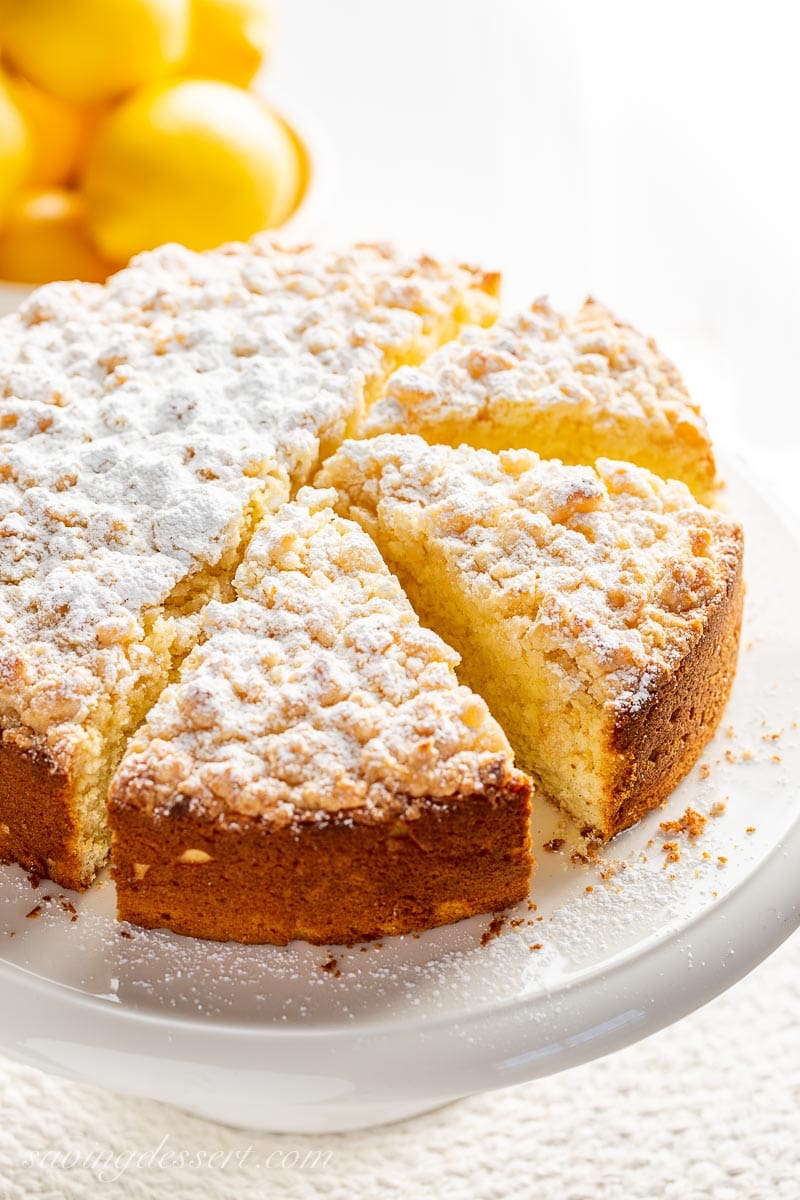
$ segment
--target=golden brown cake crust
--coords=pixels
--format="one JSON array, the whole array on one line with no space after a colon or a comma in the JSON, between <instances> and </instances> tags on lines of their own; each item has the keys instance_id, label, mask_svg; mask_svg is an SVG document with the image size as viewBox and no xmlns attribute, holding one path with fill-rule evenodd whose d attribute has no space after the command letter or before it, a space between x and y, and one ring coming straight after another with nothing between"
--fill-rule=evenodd
<instances>
[{"instance_id":1,"label":"golden brown cake crust","mask_svg":"<svg viewBox=\"0 0 800 1200\"><path fill-rule=\"evenodd\" d=\"M69 773L55 761L48 749L33 734L23 729L9 729L0 733L0 862L14 862L67 888L81 891L90 881L83 870L78 843L78 830L74 817L74 797Z\"/></svg>"},{"instance_id":2,"label":"golden brown cake crust","mask_svg":"<svg viewBox=\"0 0 800 1200\"><path fill-rule=\"evenodd\" d=\"M211 939L283 945L297 937L316 944L342 944L424 929L513 904L527 896L531 866L529 847L530 788L519 772L487 782L481 793L433 802L415 800L409 809L414 819L368 820L345 814L278 827L268 820L243 821L232 827L204 817L179 804L159 819L135 803L116 802L113 856L119 918L147 927L167 927L179 933Z\"/></svg>"},{"instance_id":3,"label":"golden brown cake crust","mask_svg":"<svg viewBox=\"0 0 800 1200\"><path fill-rule=\"evenodd\" d=\"M600 832L604 840L629 827L666 798L688 772L715 731L726 704L735 674L738 654L744 594L742 571L743 539L740 528L731 530L729 551L725 559L729 569L725 586L707 608L706 618L693 647L672 670L661 675L644 705L625 704L617 707L609 748L623 757L619 773L611 788L606 826Z\"/></svg>"}]
</instances>

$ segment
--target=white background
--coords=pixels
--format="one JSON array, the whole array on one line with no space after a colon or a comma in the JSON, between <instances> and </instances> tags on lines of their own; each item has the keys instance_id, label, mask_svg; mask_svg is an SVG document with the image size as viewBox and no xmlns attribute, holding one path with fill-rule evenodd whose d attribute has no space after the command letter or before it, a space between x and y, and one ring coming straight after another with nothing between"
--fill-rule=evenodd
<instances>
[{"instance_id":1,"label":"white background","mask_svg":"<svg viewBox=\"0 0 800 1200\"><path fill-rule=\"evenodd\" d=\"M443 255L454 254L504 269L508 303L522 305L544 292L568 304L591 292L658 339L677 360L720 440L744 445L754 468L795 505L793 468L800 469L800 86L800 6L792 2L735 3L613 0L285 0L280 7L277 49L265 86L276 101L289 100L327 144L320 230L333 237L387 237Z\"/></svg>"}]
</instances>

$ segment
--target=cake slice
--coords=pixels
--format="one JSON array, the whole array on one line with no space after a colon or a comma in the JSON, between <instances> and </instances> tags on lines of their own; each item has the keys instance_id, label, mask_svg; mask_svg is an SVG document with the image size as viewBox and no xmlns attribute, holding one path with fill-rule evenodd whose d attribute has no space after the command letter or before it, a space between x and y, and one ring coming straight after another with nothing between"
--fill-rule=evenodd
<instances>
[{"instance_id":1,"label":"cake slice","mask_svg":"<svg viewBox=\"0 0 800 1200\"><path fill-rule=\"evenodd\" d=\"M296 937L317 943L340 943L421 929L512 904L527 894L529 871L529 780L515 769L507 740L481 700L455 679L456 654L420 622L371 541L357 525L333 513L334 494L305 489L257 532L235 577L236 601L209 604L203 616L203 636L130 743L111 786L112 859L120 919L207 938L283 944Z\"/></svg>"},{"instance_id":2,"label":"cake slice","mask_svg":"<svg viewBox=\"0 0 800 1200\"><path fill-rule=\"evenodd\" d=\"M196 637L200 612L208 600L231 598L231 579L256 524L289 496L364 410L394 367L423 357L465 321L492 319L497 279L468 268L397 256L383 247L359 246L340 252L307 246L288 250L258 239L202 255L172 245L141 256L106 285L54 284L33 293L17 314L0 322L0 861L16 861L71 888L86 886L107 855L106 787L126 742Z\"/></svg>"},{"instance_id":3,"label":"cake slice","mask_svg":"<svg viewBox=\"0 0 800 1200\"><path fill-rule=\"evenodd\" d=\"M530 310L496 324L490 330L470 329L418 367L401 368L389 382L385 397L370 410L360 428L364 437L386 432L417 433L431 443L466 444L495 451L522 447L573 464L593 463L599 457L620 458L647 468L663 477L683 480L701 502L712 503L717 488L714 457L705 421L687 391L676 368L660 352L653 341L617 319L601 305L589 299L576 314L561 314L541 299Z\"/></svg>"},{"instance_id":4,"label":"cake slice","mask_svg":"<svg viewBox=\"0 0 800 1200\"><path fill-rule=\"evenodd\" d=\"M735 522L695 502L686 487L628 464L600 459L595 468L568 466L523 450L501 452L427 445L420 437L384 435L372 440L346 442L319 472L318 485L338 489L340 511L358 520L376 541L390 569L397 574L423 623L436 630L462 656L460 679L484 697L509 738L519 767L532 773L545 792L588 830L607 840L668 796L714 731L727 698L735 668L742 607L742 534Z\"/></svg>"}]
</instances>

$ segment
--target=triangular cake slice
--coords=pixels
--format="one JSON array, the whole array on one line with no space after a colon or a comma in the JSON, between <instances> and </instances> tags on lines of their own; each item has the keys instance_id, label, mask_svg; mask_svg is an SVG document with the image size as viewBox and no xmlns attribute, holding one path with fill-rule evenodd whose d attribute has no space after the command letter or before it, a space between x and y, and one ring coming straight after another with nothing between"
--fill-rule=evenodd
<instances>
[{"instance_id":1,"label":"triangular cake slice","mask_svg":"<svg viewBox=\"0 0 800 1200\"><path fill-rule=\"evenodd\" d=\"M201 255L172 245L141 256L104 286L67 283L43 287L0 324L0 861L16 861L69 887L85 887L107 855L106 789L126 742L196 636L197 616L208 599L229 597L231 578L259 518L275 509L341 439L397 366L419 360L468 321L493 319L497 279L470 268L399 256L382 246L356 246L340 251L310 246L283 248L261 238Z\"/></svg>"},{"instance_id":2,"label":"triangular cake slice","mask_svg":"<svg viewBox=\"0 0 800 1200\"><path fill-rule=\"evenodd\" d=\"M717 488L714 457L705 421L676 369L651 340L617 319L599 303L589 300L574 315L557 312L546 300L539 300L527 311L497 323L489 330L469 329L418 367L401 368L390 381L384 398L371 409L361 427L361 436L374 436L383 432L417 433L431 443L464 444L493 450L529 448L544 456L582 465L604 457L633 461L663 476L684 481L701 502L712 503Z\"/></svg>"},{"instance_id":3,"label":"triangular cake slice","mask_svg":"<svg viewBox=\"0 0 800 1200\"><path fill-rule=\"evenodd\" d=\"M131 742L111 786L112 861L121 919L201 937L282 944L297 937L316 943L339 943L420 929L507 906L527 895L529 872L529 780L515 769L507 740L482 700L458 683L454 670L459 657L420 622L374 545L358 525L334 514L335 493L304 489L257 533L235 578L236 602L209 604L203 619L203 640L185 660L178 681L167 688Z\"/></svg>"},{"instance_id":4,"label":"triangular cake slice","mask_svg":"<svg viewBox=\"0 0 800 1200\"><path fill-rule=\"evenodd\" d=\"M483 696L508 735L520 767L532 772L544 790L584 827L608 839L665 798L695 760L719 720L734 674L742 607L742 534L735 522L695 502L686 487L625 463L599 459L596 468L567 466L523 450L494 453L465 447L429 446L420 437L385 435L372 440L346 442L324 466L316 482L339 490L339 511L358 520L374 539L423 620L462 655L460 678Z\"/></svg>"}]
</instances>

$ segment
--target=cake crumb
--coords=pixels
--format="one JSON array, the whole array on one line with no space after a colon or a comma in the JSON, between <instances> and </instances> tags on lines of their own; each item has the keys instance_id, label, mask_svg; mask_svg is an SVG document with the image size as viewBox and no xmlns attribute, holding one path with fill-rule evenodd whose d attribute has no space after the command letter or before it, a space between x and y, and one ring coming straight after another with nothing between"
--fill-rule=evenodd
<instances>
[{"instance_id":1,"label":"cake crumb","mask_svg":"<svg viewBox=\"0 0 800 1200\"><path fill-rule=\"evenodd\" d=\"M717 861L722 865L726 865L728 861L728 857L721 855L717 855Z\"/></svg>"},{"instance_id":2,"label":"cake crumb","mask_svg":"<svg viewBox=\"0 0 800 1200\"><path fill-rule=\"evenodd\" d=\"M119 936L125 939L129 940L133 938L133 934L129 931L124 929L119 929Z\"/></svg>"},{"instance_id":3,"label":"cake crumb","mask_svg":"<svg viewBox=\"0 0 800 1200\"><path fill-rule=\"evenodd\" d=\"M588 894L594 891L594 889L592 885L586 885L585 890Z\"/></svg>"},{"instance_id":4,"label":"cake crumb","mask_svg":"<svg viewBox=\"0 0 800 1200\"><path fill-rule=\"evenodd\" d=\"M499 935L503 928L507 918L502 914L493 916L487 928L481 936L481 945L485 945L491 940Z\"/></svg>"},{"instance_id":5,"label":"cake crumb","mask_svg":"<svg viewBox=\"0 0 800 1200\"><path fill-rule=\"evenodd\" d=\"M536 903L529 900L527 904L528 911L535 912L538 910L538 906Z\"/></svg>"},{"instance_id":6,"label":"cake crumb","mask_svg":"<svg viewBox=\"0 0 800 1200\"><path fill-rule=\"evenodd\" d=\"M603 842L596 830L590 827L586 827L581 830L581 836L584 842L583 852L587 855L589 861L597 861L603 846Z\"/></svg>"},{"instance_id":7,"label":"cake crumb","mask_svg":"<svg viewBox=\"0 0 800 1200\"><path fill-rule=\"evenodd\" d=\"M680 861L681 855L678 845L678 843L673 841L674 842L665 842L662 847L663 850L666 856L664 865L665 869L668 863L674 863Z\"/></svg>"},{"instance_id":8,"label":"cake crumb","mask_svg":"<svg viewBox=\"0 0 800 1200\"><path fill-rule=\"evenodd\" d=\"M37 919L41 914L43 910L42 904L40 903L33 908L28 912L25 915L27 919Z\"/></svg>"},{"instance_id":9,"label":"cake crumb","mask_svg":"<svg viewBox=\"0 0 800 1200\"><path fill-rule=\"evenodd\" d=\"M543 944L539 942L536 943L532 944L529 948L532 952L535 951L542 950Z\"/></svg>"},{"instance_id":10,"label":"cake crumb","mask_svg":"<svg viewBox=\"0 0 800 1200\"><path fill-rule=\"evenodd\" d=\"M570 861L576 865L587 865L590 860L587 855L575 849L570 856Z\"/></svg>"},{"instance_id":11,"label":"cake crumb","mask_svg":"<svg viewBox=\"0 0 800 1200\"><path fill-rule=\"evenodd\" d=\"M716 802L711 806L710 813L711 817L716 818L720 817L726 810L726 802L722 800Z\"/></svg>"},{"instance_id":12,"label":"cake crumb","mask_svg":"<svg viewBox=\"0 0 800 1200\"><path fill-rule=\"evenodd\" d=\"M692 808L688 806L683 814L677 820L661 822L659 827L663 833L686 833L689 838L693 840L701 835L707 823L707 818Z\"/></svg>"},{"instance_id":13,"label":"cake crumb","mask_svg":"<svg viewBox=\"0 0 800 1200\"><path fill-rule=\"evenodd\" d=\"M565 839L560 837L556 837L543 844L542 848L546 851L553 853L560 851L565 843Z\"/></svg>"},{"instance_id":14,"label":"cake crumb","mask_svg":"<svg viewBox=\"0 0 800 1200\"><path fill-rule=\"evenodd\" d=\"M35 869L31 869L28 873L27 877L31 887L37 890L41 882L41 877Z\"/></svg>"},{"instance_id":15,"label":"cake crumb","mask_svg":"<svg viewBox=\"0 0 800 1200\"><path fill-rule=\"evenodd\" d=\"M709 778L711 772L711 768L709 763L702 763L699 769L699 773L700 779L705 780Z\"/></svg>"},{"instance_id":16,"label":"cake crumb","mask_svg":"<svg viewBox=\"0 0 800 1200\"><path fill-rule=\"evenodd\" d=\"M745 832L748 834L752 834L756 832L756 827L751 825L747 827L746 828Z\"/></svg>"},{"instance_id":17,"label":"cake crumb","mask_svg":"<svg viewBox=\"0 0 800 1200\"><path fill-rule=\"evenodd\" d=\"M338 978L341 976L341 972L338 967L338 963L336 957L332 957L322 964L321 965L321 970L331 974L334 978Z\"/></svg>"}]
</instances>

